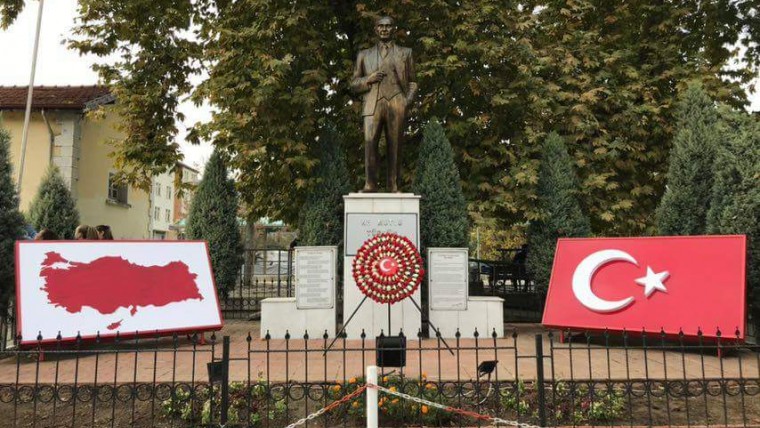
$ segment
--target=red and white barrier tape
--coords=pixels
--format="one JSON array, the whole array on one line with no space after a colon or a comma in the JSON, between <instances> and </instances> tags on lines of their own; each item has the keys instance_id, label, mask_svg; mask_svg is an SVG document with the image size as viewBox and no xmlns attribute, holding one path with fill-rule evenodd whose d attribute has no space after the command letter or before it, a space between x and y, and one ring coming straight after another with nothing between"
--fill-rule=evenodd
<instances>
[{"instance_id":1,"label":"red and white barrier tape","mask_svg":"<svg viewBox=\"0 0 760 428\"><path fill-rule=\"evenodd\" d=\"M339 406L347 403L362 394L368 388L376 389L384 393L408 400L419 404L424 405L475 419L489 422L495 425L504 425L522 428L543 428L539 426L517 421L502 419L494 416L478 414L474 412L447 406L407 394L392 390L378 385L366 384L351 393L321 409L287 426L286 428L294 428L315 419Z\"/></svg>"},{"instance_id":2,"label":"red and white barrier tape","mask_svg":"<svg viewBox=\"0 0 760 428\"><path fill-rule=\"evenodd\" d=\"M431 407L437 408L444 411L465 416L478 420L487 421L497 425L504 425L525 428L542 428L542 427L517 421L507 420L492 416L479 414L477 413L444 405L396 391L377 385L372 385L368 384L367 387L376 389L387 394L395 396Z\"/></svg>"}]
</instances>

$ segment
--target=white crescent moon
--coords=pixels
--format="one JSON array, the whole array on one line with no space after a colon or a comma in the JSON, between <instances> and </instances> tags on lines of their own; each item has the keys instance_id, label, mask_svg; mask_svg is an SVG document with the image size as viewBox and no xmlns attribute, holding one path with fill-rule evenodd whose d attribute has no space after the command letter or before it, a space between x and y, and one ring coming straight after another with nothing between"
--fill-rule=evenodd
<instances>
[{"instance_id":1,"label":"white crescent moon","mask_svg":"<svg viewBox=\"0 0 760 428\"><path fill-rule=\"evenodd\" d=\"M390 263L391 261L390 259L386 258L381 261L379 266L382 272L388 272L392 269L391 268L386 266L386 262Z\"/></svg>"},{"instance_id":2,"label":"white crescent moon","mask_svg":"<svg viewBox=\"0 0 760 428\"><path fill-rule=\"evenodd\" d=\"M625 252L620 250L602 250L591 254L581 261L574 271L572 282L572 288L575 296L581 304L593 311L598 312L605 313L617 311L630 305L634 299L633 297L615 301L609 301L602 299L593 293L591 289L591 280L598 269L611 262L616 261L626 261L638 266L637 262L632 256Z\"/></svg>"}]
</instances>

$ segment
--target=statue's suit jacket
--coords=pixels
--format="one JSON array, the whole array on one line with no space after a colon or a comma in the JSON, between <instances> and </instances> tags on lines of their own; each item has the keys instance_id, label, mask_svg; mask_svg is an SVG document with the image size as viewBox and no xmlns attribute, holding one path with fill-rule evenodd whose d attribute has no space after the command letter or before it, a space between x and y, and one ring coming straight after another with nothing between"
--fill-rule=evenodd
<instances>
[{"instance_id":1,"label":"statue's suit jacket","mask_svg":"<svg viewBox=\"0 0 760 428\"><path fill-rule=\"evenodd\" d=\"M363 105L362 116L370 116L374 114L375 107L379 96L379 84L367 85L367 77L380 68L379 44L374 46L360 51L358 55L351 83L351 88L355 93L363 94ZM414 65L411 49L399 46L393 43L388 55L393 61L396 76L405 97L409 97L410 90L416 89Z\"/></svg>"}]
</instances>

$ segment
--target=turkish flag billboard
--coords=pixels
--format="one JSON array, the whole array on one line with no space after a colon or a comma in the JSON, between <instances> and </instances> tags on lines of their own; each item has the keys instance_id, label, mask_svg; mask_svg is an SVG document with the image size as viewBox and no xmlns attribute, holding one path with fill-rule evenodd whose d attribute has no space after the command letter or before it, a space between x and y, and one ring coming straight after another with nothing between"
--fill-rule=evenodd
<instances>
[{"instance_id":1,"label":"turkish flag billboard","mask_svg":"<svg viewBox=\"0 0 760 428\"><path fill-rule=\"evenodd\" d=\"M63 341L74 340L79 334L83 339L115 337L118 332L120 337L145 336L153 337L157 334L219 330L223 324L206 242L196 241L17 241L16 246L17 329L23 345L38 344L38 335L43 343L54 342L59 333Z\"/></svg>"},{"instance_id":2,"label":"turkish flag billboard","mask_svg":"<svg viewBox=\"0 0 760 428\"><path fill-rule=\"evenodd\" d=\"M685 335L696 336L700 328L706 337L715 337L718 328L724 337L734 337L737 329L742 340L745 335L746 239L744 235L732 236L702 236L558 239L552 273L542 322L546 326L559 328L601 330L658 332L662 329L666 334L677 335L681 330Z\"/></svg>"}]
</instances>

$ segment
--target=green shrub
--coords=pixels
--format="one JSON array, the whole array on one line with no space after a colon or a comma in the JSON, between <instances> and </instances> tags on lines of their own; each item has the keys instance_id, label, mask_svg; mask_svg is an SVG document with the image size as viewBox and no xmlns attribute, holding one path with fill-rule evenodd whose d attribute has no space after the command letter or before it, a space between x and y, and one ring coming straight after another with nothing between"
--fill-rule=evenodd
<instances>
[{"instance_id":1,"label":"green shrub","mask_svg":"<svg viewBox=\"0 0 760 428\"><path fill-rule=\"evenodd\" d=\"M15 241L23 237L24 220L19 210L19 200L12 174L12 168L9 156L10 135L0 127L0 317L4 317L7 312L10 298L14 295L15 285Z\"/></svg>"},{"instance_id":2,"label":"green shrub","mask_svg":"<svg viewBox=\"0 0 760 428\"><path fill-rule=\"evenodd\" d=\"M418 163L413 188L413 192L421 196L420 207L420 234L422 251L430 247L455 247L460 248L468 246L469 222L466 201L463 192L458 168L454 160L453 150L440 123L433 118L423 129L423 138L419 153Z\"/></svg>"},{"instance_id":3,"label":"green shrub","mask_svg":"<svg viewBox=\"0 0 760 428\"><path fill-rule=\"evenodd\" d=\"M203 240L208 243L212 267L217 288L221 294L225 295L235 286L243 260L243 248L237 219L238 209L238 199L233 180L229 178L225 157L219 149L215 149L205 168L203 176L192 202L189 213L186 232L189 239Z\"/></svg>"},{"instance_id":4,"label":"green shrub","mask_svg":"<svg viewBox=\"0 0 760 428\"><path fill-rule=\"evenodd\" d=\"M62 239L73 239L75 230L79 223L80 217L70 190L56 166L51 164L40 184L37 193L30 206L28 214L29 219L34 228L39 231L43 228L49 229Z\"/></svg>"},{"instance_id":5,"label":"green shrub","mask_svg":"<svg viewBox=\"0 0 760 428\"><path fill-rule=\"evenodd\" d=\"M582 237L589 236L591 232L589 219L582 210L578 198L579 187L572 160L561 137L555 133L551 133L545 138L539 172L536 204L542 217L531 222L528 228L528 246L527 267L538 287L544 288L548 287L557 240L561 237Z\"/></svg>"},{"instance_id":6,"label":"green shrub","mask_svg":"<svg viewBox=\"0 0 760 428\"><path fill-rule=\"evenodd\" d=\"M679 104L677 117L676 132L671 149L666 189L656 213L658 234L663 235L698 235L706 233L706 220L712 193L715 157L719 139L717 110L715 104L699 85L691 85L686 91Z\"/></svg>"},{"instance_id":7,"label":"green shrub","mask_svg":"<svg viewBox=\"0 0 760 428\"><path fill-rule=\"evenodd\" d=\"M322 133L317 144L317 150L319 157L319 162L314 171L317 183L315 188L308 195L299 217L299 244L306 246L341 246L343 241L343 196L350 192L351 187L342 140L333 125L327 125Z\"/></svg>"}]
</instances>

